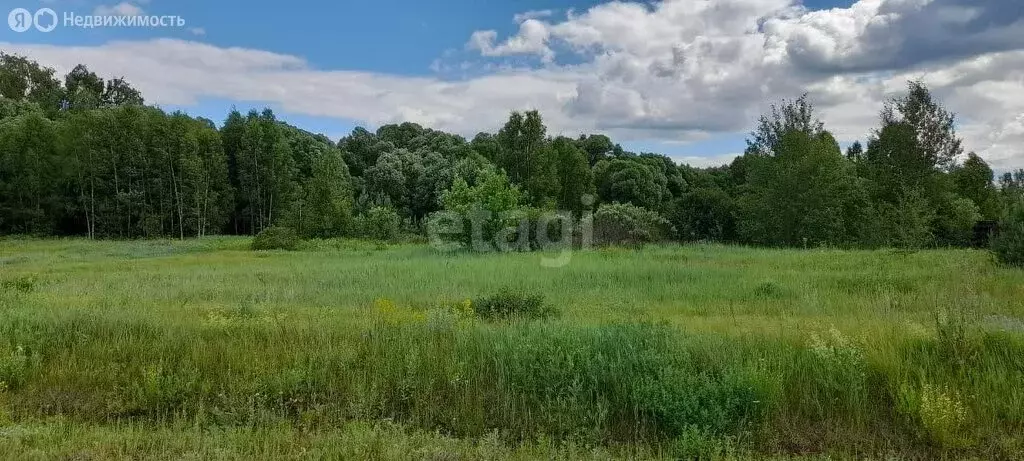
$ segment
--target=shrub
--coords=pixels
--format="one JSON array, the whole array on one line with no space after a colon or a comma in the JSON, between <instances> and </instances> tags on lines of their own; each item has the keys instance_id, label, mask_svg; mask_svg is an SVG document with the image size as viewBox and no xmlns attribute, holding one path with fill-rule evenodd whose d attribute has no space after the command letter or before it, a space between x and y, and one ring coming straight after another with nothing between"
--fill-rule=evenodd
<instances>
[{"instance_id":1,"label":"shrub","mask_svg":"<svg viewBox=\"0 0 1024 461\"><path fill-rule=\"evenodd\" d=\"M255 236L252 243L252 250L295 250L300 242L298 235L291 229L286 227L273 226L265 229Z\"/></svg>"},{"instance_id":2,"label":"shrub","mask_svg":"<svg viewBox=\"0 0 1024 461\"><path fill-rule=\"evenodd\" d=\"M544 295L518 292L505 288L495 294L473 300L472 306L477 315L483 318L490 319L525 318L539 319L551 317L557 314L557 310L552 306L544 302Z\"/></svg>"},{"instance_id":3,"label":"shrub","mask_svg":"<svg viewBox=\"0 0 1024 461\"><path fill-rule=\"evenodd\" d=\"M999 261L1008 265L1020 267L1024 267L1024 202L1021 202L1010 208L999 225L998 232L992 242L992 249Z\"/></svg>"},{"instance_id":4,"label":"shrub","mask_svg":"<svg viewBox=\"0 0 1024 461\"><path fill-rule=\"evenodd\" d=\"M371 239L383 241L392 241L397 239L400 233L401 225L401 219L397 212L391 208L378 206L371 209L356 218L356 232L358 236Z\"/></svg>"},{"instance_id":5,"label":"shrub","mask_svg":"<svg viewBox=\"0 0 1024 461\"><path fill-rule=\"evenodd\" d=\"M631 204L623 204L615 203L608 205L601 205L593 217L593 225L594 231L593 240L596 245L610 245L625 244L640 245L644 243L660 241L667 239L673 234L674 230L669 222L657 213Z\"/></svg>"}]
</instances>

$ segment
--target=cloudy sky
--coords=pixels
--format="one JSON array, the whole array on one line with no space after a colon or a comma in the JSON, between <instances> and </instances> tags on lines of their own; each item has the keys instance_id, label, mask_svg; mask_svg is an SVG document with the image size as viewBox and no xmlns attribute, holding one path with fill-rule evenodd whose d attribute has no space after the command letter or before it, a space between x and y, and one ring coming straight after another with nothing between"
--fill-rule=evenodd
<instances>
[{"instance_id":1,"label":"cloudy sky","mask_svg":"<svg viewBox=\"0 0 1024 461\"><path fill-rule=\"evenodd\" d=\"M117 3L89 0L4 0L12 8L52 8L61 19L53 32L0 30L0 49L26 55L63 73L81 61L102 76L124 76L141 90L148 102L221 121L232 105L242 110L269 105L291 123L338 138L355 126L410 121L471 136L480 130L496 131L511 109L540 109L552 133L603 132L630 149L658 152L695 165L724 164L743 149L743 138L767 104L807 92L841 143L865 139L876 124L882 101L904 90L907 79L923 79L959 117L959 128L969 150L977 151L999 170L1024 167L1024 0L669 0L646 2L584 2L564 0L479 1L463 0L288 1L141 0ZM184 18L184 27L86 29L62 24L68 15L172 15Z\"/></svg>"}]
</instances>

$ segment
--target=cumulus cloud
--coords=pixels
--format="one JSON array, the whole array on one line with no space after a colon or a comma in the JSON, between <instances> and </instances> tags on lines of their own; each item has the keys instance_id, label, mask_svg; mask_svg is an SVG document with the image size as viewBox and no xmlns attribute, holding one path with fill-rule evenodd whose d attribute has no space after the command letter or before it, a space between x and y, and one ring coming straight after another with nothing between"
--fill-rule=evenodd
<instances>
[{"instance_id":1,"label":"cumulus cloud","mask_svg":"<svg viewBox=\"0 0 1024 461\"><path fill-rule=\"evenodd\" d=\"M766 22L765 33L778 36L787 43L787 52L797 64L822 71L863 71L897 69L933 61L946 61L986 53L1024 48L1024 8L1018 0L860 0L849 8L810 12L795 18L773 19Z\"/></svg>"},{"instance_id":2,"label":"cumulus cloud","mask_svg":"<svg viewBox=\"0 0 1024 461\"><path fill-rule=\"evenodd\" d=\"M538 54L543 62L550 62L554 57L554 52L545 44L549 38L548 28L542 23L535 19L527 19L521 22L519 32L515 37L511 37L503 43L496 45L497 31L491 30L477 31L473 33L467 46L470 49L479 50L482 55L491 57Z\"/></svg>"},{"instance_id":3,"label":"cumulus cloud","mask_svg":"<svg viewBox=\"0 0 1024 461\"><path fill-rule=\"evenodd\" d=\"M841 143L866 138L877 124L881 102L904 91L907 79L923 79L959 118L959 126L967 148L978 152L1000 170L1024 166L1024 53L1018 0L860 0L847 8L811 12L794 0L668 0L658 3L610 2L554 20L550 14L524 13L514 35L502 38L489 29L472 33L466 48L480 55L487 73L457 80L311 68L303 58L251 49L218 47L198 42L169 39L75 47L0 43L1 49L25 54L65 72L81 61L103 75L124 75L154 103L189 105L204 97L266 102L295 113L355 119L371 124L411 121L471 136L478 131L496 129L512 109L541 109L551 133L605 132L619 141L694 141L712 135L745 134L768 104L807 93ZM505 60L523 56L539 57L541 66L518 69ZM944 47L940 29L962 31L964 42ZM434 63L436 69L465 67L465 56L452 56L460 61L449 65L444 56Z\"/></svg>"},{"instance_id":4,"label":"cumulus cloud","mask_svg":"<svg viewBox=\"0 0 1024 461\"><path fill-rule=\"evenodd\" d=\"M864 139L878 120L876 113L884 100L904 90L906 79L923 79L961 115L961 126L969 145L998 163L1024 163L1023 152L1012 152L1016 129L1004 126L1024 111L1024 103L1015 99L1024 92L1023 68L1015 63L1024 47L1024 10L1018 0L860 0L846 8L810 11L794 0L729 0L710 2L667 0L655 4L616 2L601 4L557 22L540 21L500 42L493 32L488 37L486 56L537 54L549 63L584 58L587 70L564 109L570 115L594 121L597 129L641 137L687 139L702 133L741 132L773 100L796 97L805 92L817 103L826 121L841 140ZM579 71L580 64L560 67Z\"/></svg>"}]
</instances>

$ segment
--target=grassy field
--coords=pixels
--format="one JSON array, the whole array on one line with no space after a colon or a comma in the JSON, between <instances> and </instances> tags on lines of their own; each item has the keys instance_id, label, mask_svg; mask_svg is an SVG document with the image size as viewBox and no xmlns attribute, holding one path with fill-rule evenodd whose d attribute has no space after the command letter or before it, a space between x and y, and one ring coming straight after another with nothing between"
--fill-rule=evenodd
<instances>
[{"instance_id":1,"label":"grassy field","mask_svg":"<svg viewBox=\"0 0 1024 461\"><path fill-rule=\"evenodd\" d=\"M564 268L544 268L537 254L443 254L425 246L339 241L309 242L298 252L252 252L242 238L213 238L196 241L91 242L82 240L0 240L0 457L7 459L206 459L300 458L401 459L703 458L828 457L1021 459L1024 448L1024 271L997 267L986 252L960 250L920 251L767 250L717 246L677 246L579 251ZM473 316L474 300L506 288L543 296L561 315L547 320L486 321Z\"/></svg>"}]
</instances>

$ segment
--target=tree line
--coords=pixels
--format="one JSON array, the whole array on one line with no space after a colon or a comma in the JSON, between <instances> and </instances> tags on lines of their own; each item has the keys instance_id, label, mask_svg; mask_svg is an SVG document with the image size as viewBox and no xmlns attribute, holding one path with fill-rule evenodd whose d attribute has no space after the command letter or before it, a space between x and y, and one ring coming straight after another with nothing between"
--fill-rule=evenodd
<instances>
[{"instance_id":1,"label":"tree line","mask_svg":"<svg viewBox=\"0 0 1024 461\"><path fill-rule=\"evenodd\" d=\"M498 133L480 133L471 139L409 123L385 125L373 132L360 127L337 142L278 121L272 111L229 114L219 127L212 121L145 105L142 95L123 79L104 80L80 64L60 80L54 71L21 56L0 54L0 233L105 238L197 237L220 233L252 235L272 226L287 226L303 237L358 236L388 239L402 233L424 234L438 211L465 211L475 207L495 212L561 210L580 218L584 213L658 226L657 232L640 229L641 238L728 242L773 246L912 247L972 245L1024 194L1024 169L997 177L981 157L964 151L953 117L920 82L910 82L906 94L888 101L880 111L880 123L864 144L855 143L843 152L806 97L781 102L761 118L748 139L747 151L728 165L708 169L679 165L663 154L628 152L605 135L550 136L538 111L513 112ZM492 222L490 227L495 233L506 223Z\"/></svg>"}]
</instances>

